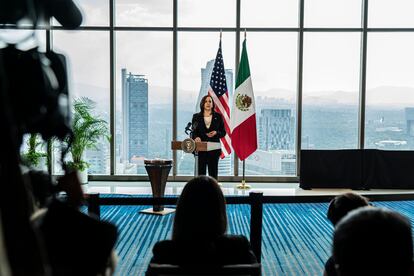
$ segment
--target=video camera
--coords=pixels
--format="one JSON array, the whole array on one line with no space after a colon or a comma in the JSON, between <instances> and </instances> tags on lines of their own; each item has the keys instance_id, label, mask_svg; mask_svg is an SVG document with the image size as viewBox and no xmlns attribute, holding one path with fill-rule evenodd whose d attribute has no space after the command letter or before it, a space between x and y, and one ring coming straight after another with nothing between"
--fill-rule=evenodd
<instances>
[{"instance_id":1,"label":"video camera","mask_svg":"<svg viewBox=\"0 0 414 276\"><path fill-rule=\"evenodd\" d=\"M0 88L3 94L1 99L9 114L8 118L17 130L17 141L20 146L23 134L28 133L40 133L45 140L54 137L62 139L71 133L70 122L70 112L66 60L64 56L49 50L45 53L39 53L36 47L26 51L18 49L18 45L7 43L7 47L0 49L0 76L2 81ZM71 0L1 0L0 5L0 23L6 28L20 27L21 22L31 22L34 31L41 22L47 25L51 17L55 17L62 26L69 29L74 29L82 23L82 16L80 11Z\"/></svg>"},{"instance_id":2,"label":"video camera","mask_svg":"<svg viewBox=\"0 0 414 276\"><path fill-rule=\"evenodd\" d=\"M0 3L0 24L16 24L23 19L28 18L36 25L43 22L47 24L50 18L54 17L65 29L74 29L80 26L82 22L82 16L80 11L72 0L2 0Z\"/></svg>"}]
</instances>

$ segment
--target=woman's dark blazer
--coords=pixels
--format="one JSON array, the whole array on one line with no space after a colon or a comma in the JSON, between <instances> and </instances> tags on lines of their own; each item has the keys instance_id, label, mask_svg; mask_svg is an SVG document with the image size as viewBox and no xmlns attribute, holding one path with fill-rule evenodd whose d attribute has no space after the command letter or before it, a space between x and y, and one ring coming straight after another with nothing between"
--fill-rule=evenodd
<instances>
[{"instance_id":1,"label":"woman's dark blazer","mask_svg":"<svg viewBox=\"0 0 414 276\"><path fill-rule=\"evenodd\" d=\"M250 264L257 263L257 259L251 249L250 244L246 237L239 235L224 235L213 241L206 241L202 239L190 241L186 243L179 243L173 240L165 240L156 243L153 248L153 257L150 263L179 265L200 264L222 265L239 264Z\"/></svg>"},{"instance_id":2,"label":"woman's dark blazer","mask_svg":"<svg viewBox=\"0 0 414 276\"><path fill-rule=\"evenodd\" d=\"M195 139L193 138L199 137L202 141L215 142L219 142L221 138L225 136L226 132L224 127L224 123L221 115L213 111L212 116L212 121L209 129L207 129L204 120L203 113L196 113L193 115L192 122L193 129L192 138ZM205 134L212 131L216 131L218 133L213 137L209 137Z\"/></svg>"}]
</instances>

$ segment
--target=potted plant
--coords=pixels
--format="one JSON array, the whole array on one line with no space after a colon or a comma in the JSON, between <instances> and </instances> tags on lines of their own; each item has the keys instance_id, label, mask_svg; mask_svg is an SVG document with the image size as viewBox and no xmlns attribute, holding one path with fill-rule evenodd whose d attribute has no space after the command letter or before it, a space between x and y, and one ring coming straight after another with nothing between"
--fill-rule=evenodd
<instances>
[{"instance_id":1,"label":"potted plant","mask_svg":"<svg viewBox=\"0 0 414 276\"><path fill-rule=\"evenodd\" d=\"M73 140L69 150L72 157L72 161L66 163L69 168L76 169L79 173L81 183L88 183L88 170L89 164L84 159L84 153L86 149L96 149L96 145L99 140L103 138L109 139L108 123L98 116L96 116L92 113L96 105L94 101L86 97L82 97L74 100L73 109L73 115L72 130L74 134Z\"/></svg>"},{"instance_id":2,"label":"potted plant","mask_svg":"<svg viewBox=\"0 0 414 276\"><path fill-rule=\"evenodd\" d=\"M38 134L30 134L30 136L27 142L28 150L27 152L22 155L22 162L26 165L32 168L39 170L44 170L46 166L47 160L47 153L45 152L39 152L38 150L42 148L43 144L42 142L38 140L39 136Z\"/></svg>"}]
</instances>

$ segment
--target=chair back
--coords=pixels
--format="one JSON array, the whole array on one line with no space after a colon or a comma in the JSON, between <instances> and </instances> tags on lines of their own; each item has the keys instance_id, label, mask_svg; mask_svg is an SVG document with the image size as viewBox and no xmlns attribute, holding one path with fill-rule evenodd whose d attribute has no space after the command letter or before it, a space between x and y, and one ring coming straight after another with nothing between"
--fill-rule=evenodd
<instances>
[{"instance_id":1,"label":"chair back","mask_svg":"<svg viewBox=\"0 0 414 276\"><path fill-rule=\"evenodd\" d=\"M150 263L146 272L146 276L174 276L179 275L183 276L198 275L226 275L249 276L261 276L261 263L248 264L244 264L226 265L218 267L212 266L208 264L204 264L195 266L182 266L166 264L160 264Z\"/></svg>"}]
</instances>

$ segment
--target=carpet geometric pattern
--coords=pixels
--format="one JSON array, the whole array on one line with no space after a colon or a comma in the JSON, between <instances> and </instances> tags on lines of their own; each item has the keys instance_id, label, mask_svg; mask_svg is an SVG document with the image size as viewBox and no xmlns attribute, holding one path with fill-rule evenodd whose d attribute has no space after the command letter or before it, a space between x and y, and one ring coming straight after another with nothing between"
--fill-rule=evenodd
<instances>
[{"instance_id":1,"label":"carpet geometric pattern","mask_svg":"<svg viewBox=\"0 0 414 276\"><path fill-rule=\"evenodd\" d=\"M287 204L265 204L263 210L262 275L322 275L325 261L331 254L331 242L333 227L326 218L328 203L291 203ZM118 226L119 236L116 248L119 259L116 275L144 275L148 264L152 256L152 247L157 241L170 238L171 234L174 215L161 216L141 214L139 211L149 206L101 206L101 219L110 221ZM242 234L249 237L250 205L235 205L227 205L227 211L229 223L228 232L232 234ZM413 226L414 222L414 201L396 201L392 202L374 202L374 205L395 210L409 217Z\"/></svg>"}]
</instances>

